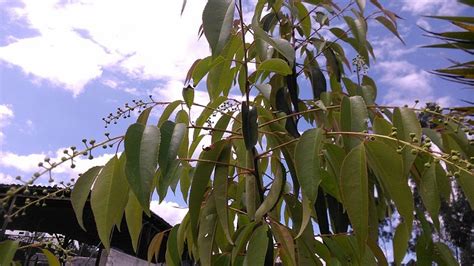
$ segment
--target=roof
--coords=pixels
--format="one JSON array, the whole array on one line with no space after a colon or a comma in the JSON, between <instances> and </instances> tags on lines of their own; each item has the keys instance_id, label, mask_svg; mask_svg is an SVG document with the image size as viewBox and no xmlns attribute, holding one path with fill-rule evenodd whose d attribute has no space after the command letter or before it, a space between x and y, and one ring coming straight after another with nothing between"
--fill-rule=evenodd
<instances>
[{"instance_id":1,"label":"roof","mask_svg":"<svg viewBox=\"0 0 474 266\"><path fill-rule=\"evenodd\" d=\"M21 230L35 232L43 232L51 234L55 233L64 235L81 242L96 246L100 243L94 219L89 200L86 203L83 212L83 220L86 231L81 228L78 223L70 201L70 193L66 193L59 197L50 198L45 201L46 206L29 206L26 210L26 214L18 216L8 223L6 229L13 230ZM134 254L129 233L124 216L119 230L114 230L110 246L133 256L136 256L146 260L148 245L156 233L172 228L170 224L156 214L151 213L151 216L143 215L143 225L138 247L138 254ZM49 193L57 191L57 187L34 186L30 186L28 196L21 193L16 195L15 204L22 207L27 197L31 200L44 196L44 192ZM12 185L0 184L0 198L3 198ZM3 226L4 222L3 215L6 210L0 209L0 222ZM33 196L36 191L37 196Z\"/></svg>"}]
</instances>

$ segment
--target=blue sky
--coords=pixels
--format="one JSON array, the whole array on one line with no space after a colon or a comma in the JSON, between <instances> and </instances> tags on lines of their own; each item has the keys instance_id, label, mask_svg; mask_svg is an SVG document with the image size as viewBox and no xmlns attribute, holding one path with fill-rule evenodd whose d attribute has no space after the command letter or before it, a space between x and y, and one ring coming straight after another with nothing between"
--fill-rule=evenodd
<instances>
[{"instance_id":1,"label":"blue sky","mask_svg":"<svg viewBox=\"0 0 474 266\"><path fill-rule=\"evenodd\" d=\"M37 165L45 156L60 157L63 149L72 145L80 146L83 138L102 140L104 132L122 134L132 120L124 121L106 130L102 118L133 99L146 99L150 93L156 99L165 101L180 99L182 86L187 70L194 60L207 56L209 49L204 39L198 40L197 34L205 1L188 1L184 15L180 16L181 1L131 0L118 1L108 0L22 0L0 0L0 182L5 183L13 182L16 175L31 176L37 169ZM430 43L434 40L422 36L422 32L416 25L437 31L451 29L446 24L421 17L421 15L467 15L471 10L457 4L456 0L401 0L397 1L384 1L386 6L403 17L398 26L407 45L403 46L396 38L378 24L370 23L369 35L378 59L368 71L378 84L379 91L378 102L385 104L412 104L415 99L422 101L436 101L442 105L464 105L459 99L474 101L472 91L437 78L426 72L432 69L449 65L447 58L457 58L446 51L417 48L423 44ZM94 161L81 160L75 170L61 166L56 172L58 180L73 177L92 166L103 164L115 150L104 150ZM169 196L164 204L152 203L152 207L172 223L179 220L184 212L172 206L186 206L180 197ZM206 93L197 93L197 101L206 102ZM334 20L333 25L342 25L341 21Z\"/></svg>"}]
</instances>

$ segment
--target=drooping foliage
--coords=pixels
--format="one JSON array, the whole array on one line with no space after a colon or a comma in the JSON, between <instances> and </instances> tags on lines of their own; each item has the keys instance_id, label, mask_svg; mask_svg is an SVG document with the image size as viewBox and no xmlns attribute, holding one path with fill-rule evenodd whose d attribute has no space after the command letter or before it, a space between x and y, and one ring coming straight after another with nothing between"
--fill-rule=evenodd
<instances>
[{"instance_id":1,"label":"drooping foliage","mask_svg":"<svg viewBox=\"0 0 474 266\"><path fill-rule=\"evenodd\" d=\"M377 84L363 71L374 58L372 47L367 37L369 21L377 21L400 39L397 29L398 16L376 1L348 1L341 6L330 0L278 1L258 0L255 6L243 6L240 0L209 0L203 12L202 32L209 43L211 55L197 60L187 74L182 99L174 102L140 101L105 119L108 124L137 109L142 113L123 135L95 144L80 152L74 150L68 161L95 147L110 144L125 148L122 154L113 158L102 168L93 168L80 177L72 191L73 204L79 223L88 191L92 188L91 201L100 238L105 247L109 247L111 230L121 223L124 213L135 248L139 238L142 213L149 214L149 203L155 190L161 201L170 192L181 194L190 209L182 222L169 231L158 233L149 245L148 256L150 261L166 247L166 265L179 265L184 252L201 265L271 265L278 260L287 265L320 265L324 264L387 265L390 260L400 265L406 254L415 218L423 222L416 258L427 263L451 264L455 261L448 246L432 237L433 230L439 230L439 210L442 202L448 200L454 183L462 189L472 209L474 205L473 145L470 119L444 109L414 108L377 105ZM387 258L379 245L379 223L390 217L398 217L393 240L393 258ZM194 102L194 87L208 91L209 104ZM148 116L152 109L165 104L158 122ZM421 196L423 210L413 202L415 188ZM21 187L11 190L9 198L26 188ZM349 63L348 54L356 54L354 64ZM34 179L49 171L36 173ZM14 250L8 242L5 249ZM198 117L192 116L199 109Z\"/></svg>"}]
</instances>

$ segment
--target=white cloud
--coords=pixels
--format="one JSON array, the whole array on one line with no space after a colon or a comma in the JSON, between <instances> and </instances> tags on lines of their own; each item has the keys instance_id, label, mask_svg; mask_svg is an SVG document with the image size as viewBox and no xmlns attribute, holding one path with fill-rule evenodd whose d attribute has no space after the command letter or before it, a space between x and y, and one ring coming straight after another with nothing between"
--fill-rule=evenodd
<instances>
[{"instance_id":1,"label":"white cloud","mask_svg":"<svg viewBox=\"0 0 474 266\"><path fill-rule=\"evenodd\" d=\"M371 42L374 48L374 53L377 59L378 60L382 60L399 58L402 56L415 52L419 48L415 46L411 47L404 46L399 39L395 37L388 37L386 35L378 37Z\"/></svg>"},{"instance_id":2,"label":"white cloud","mask_svg":"<svg viewBox=\"0 0 474 266\"><path fill-rule=\"evenodd\" d=\"M55 152L41 153L37 153L22 155L10 152L0 151L0 166L4 168L9 168L16 172L20 175L24 177L23 180L28 180L36 172L38 172L45 169L39 167L37 163L42 162L46 165L48 164L44 162L45 157L49 157L51 162L59 162L64 155L62 147ZM83 173L93 166L104 165L114 154L103 154L96 157L92 160L87 159L86 156L82 157L78 157L74 159L75 168L70 168L71 164L70 161L64 163L57 167L52 171L55 182L64 181L68 181L72 178L77 178L79 173ZM49 176L46 174L39 178L35 184L49 184L48 182Z\"/></svg>"},{"instance_id":3,"label":"white cloud","mask_svg":"<svg viewBox=\"0 0 474 266\"><path fill-rule=\"evenodd\" d=\"M432 75L426 72L414 65L406 61L381 61L373 68L382 73L380 81L387 87L387 93L383 96L383 101L385 104L396 105L402 105L404 104L413 105L415 100L419 100L423 106L425 102L436 102L443 106L449 106L451 99L447 96L438 98L434 97L434 91L432 85Z\"/></svg>"},{"instance_id":4,"label":"white cloud","mask_svg":"<svg viewBox=\"0 0 474 266\"><path fill-rule=\"evenodd\" d=\"M8 11L12 14L11 20L24 21L29 22L29 27L38 31L40 36L21 39L0 48L0 59L21 67L23 71L38 78L47 80L70 91L75 95L79 94L88 82L101 76L104 69L119 71L136 78L172 80L182 80L194 60L208 54L209 49L204 39L197 41L197 32L202 21L201 13L206 0L189 1L183 16L179 16L182 1L155 1L143 0L131 1L95 0L73 1L48 0L43 1L23 0L23 6Z\"/></svg>"},{"instance_id":5,"label":"white cloud","mask_svg":"<svg viewBox=\"0 0 474 266\"><path fill-rule=\"evenodd\" d=\"M0 104L0 145L3 143L5 136L3 132L2 133L2 129L10 124L11 120L14 116L14 113L12 108L11 105L4 104Z\"/></svg>"},{"instance_id":6,"label":"white cloud","mask_svg":"<svg viewBox=\"0 0 474 266\"><path fill-rule=\"evenodd\" d=\"M180 223L188 211L188 208L180 207L178 203L172 202L163 201L160 203L155 200L150 202L150 209L156 214L162 218L170 224L173 225Z\"/></svg>"},{"instance_id":7,"label":"white cloud","mask_svg":"<svg viewBox=\"0 0 474 266\"><path fill-rule=\"evenodd\" d=\"M0 183L7 184L23 184L18 180L13 177L13 176L3 173L0 172Z\"/></svg>"},{"instance_id":8,"label":"white cloud","mask_svg":"<svg viewBox=\"0 0 474 266\"><path fill-rule=\"evenodd\" d=\"M401 7L402 11L407 11L412 13L416 15L456 15L460 13L464 8L464 6L458 3L457 0L402 0Z\"/></svg>"}]
</instances>

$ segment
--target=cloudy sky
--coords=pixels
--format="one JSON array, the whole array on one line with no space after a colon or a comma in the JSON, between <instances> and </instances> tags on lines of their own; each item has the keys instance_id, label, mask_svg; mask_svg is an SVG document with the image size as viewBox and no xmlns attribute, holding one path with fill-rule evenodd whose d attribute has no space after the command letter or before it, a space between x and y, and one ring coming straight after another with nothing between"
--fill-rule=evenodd
<instances>
[{"instance_id":1,"label":"cloudy sky","mask_svg":"<svg viewBox=\"0 0 474 266\"><path fill-rule=\"evenodd\" d=\"M197 34L201 21L201 13L206 1L200 0L189 1L184 14L180 17L181 1L145 0L0 0L0 183L14 182L14 175L30 176L37 171L37 165L45 156L60 158L65 147L73 145L80 146L83 138L102 140L105 131L122 135L131 119L106 130L102 118L133 99L146 99L150 94L163 101L180 99L182 86L187 70L195 59L207 56L210 51L204 39L198 40ZM406 42L406 47L379 25L371 23L369 35L377 57L368 74L376 80L379 90L379 103L390 104L412 104L415 99L423 101L435 101L442 105L461 105L460 99L473 100L473 96L462 86L443 81L426 72L431 69L448 65L447 58L457 58L445 51L421 49L417 47L434 41L423 36L416 24L428 29L445 30L447 26L422 17L422 15L454 15L467 14L468 10L453 0L390 1L389 8L405 19L399 22L399 30ZM164 204L152 203L152 207L173 224L185 213L180 207L186 207L181 197L169 196ZM104 164L114 151L106 150L93 161L80 160L76 169L61 167L55 171L58 179L70 178L94 165ZM205 93L199 93L198 98L205 102ZM342 25L341 21L334 20L334 25Z\"/></svg>"}]
</instances>

